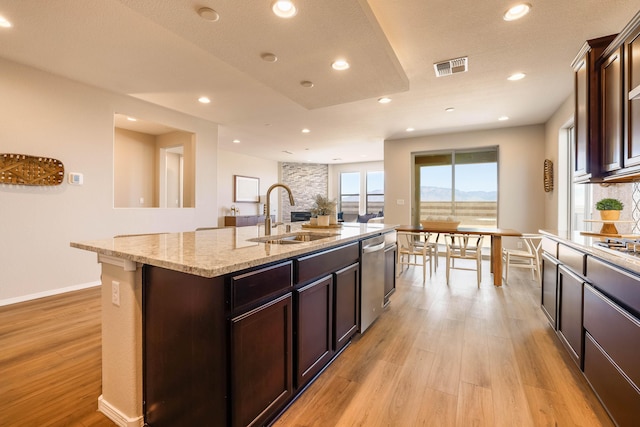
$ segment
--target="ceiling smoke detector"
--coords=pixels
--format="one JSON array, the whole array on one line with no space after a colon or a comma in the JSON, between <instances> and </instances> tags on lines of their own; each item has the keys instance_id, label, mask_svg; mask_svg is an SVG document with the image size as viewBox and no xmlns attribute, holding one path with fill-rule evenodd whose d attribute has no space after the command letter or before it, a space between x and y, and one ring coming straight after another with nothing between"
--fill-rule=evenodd
<instances>
[{"instance_id":1,"label":"ceiling smoke detector","mask_svg":"<svg viewBox=\"0 0 640 427\"><path fill-rule=\"evenodd\" d=\"M437 63L434 63L434 68L436 77L446 76L458 73L466 72L468 69L468 57L461 57Z\"/></svg>"}]
</instances>

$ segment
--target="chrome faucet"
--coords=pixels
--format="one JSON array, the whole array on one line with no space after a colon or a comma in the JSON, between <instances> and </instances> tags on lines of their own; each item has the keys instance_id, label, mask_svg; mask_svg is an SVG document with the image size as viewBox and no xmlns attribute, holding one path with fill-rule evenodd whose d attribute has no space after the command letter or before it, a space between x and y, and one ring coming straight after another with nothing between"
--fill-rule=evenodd
<instances>
[{"instance_id":1,"label":"chrome faucet","mask_svg":"<svg viewBox=\"0 0 640 427\"><path fill-rule=\"evenodd\" d=\"M266 203L265 208L266 212L265 223L265 236L271 235L271 231L270 198L270 194L273 189L277 187L282 187L287 191L289 195L289 199L291 206L295 206L295 202L291 190L287 185L278 183L271 185L267 191L266 198Z\"/></svg>"}]
</instances>

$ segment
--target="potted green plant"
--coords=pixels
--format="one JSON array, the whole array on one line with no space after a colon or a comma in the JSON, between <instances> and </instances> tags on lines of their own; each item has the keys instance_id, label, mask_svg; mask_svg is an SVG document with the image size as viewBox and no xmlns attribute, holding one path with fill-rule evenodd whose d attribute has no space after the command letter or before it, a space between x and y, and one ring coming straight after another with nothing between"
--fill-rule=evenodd
<instances>
[{"instance_id":1,"label":"potted green plant","mask_svg":"<svg viewBox=\"0 0 640 427\"><path fill-rule=\"evenodd\" d=\"M597 202L595 206L598 211L600 211L600 215L602 220L615 221L619 219L620 215L620 211L623 209L624 205L620 200L612 198L604 198Z\"/></svg>"},{"instance_id":2,"label":"potted green plant","mask_svg":"<svg viewBox=\"0 0 640 427\"><path fill-rule=\"evenodd\" d=\"M311 209L311 213L317 217L317 226L329 226L330 221L330 217L334 212L335 202L326 197L319 194L314 197L314 201L313 206Z\"/></svg>"}]
</instances>

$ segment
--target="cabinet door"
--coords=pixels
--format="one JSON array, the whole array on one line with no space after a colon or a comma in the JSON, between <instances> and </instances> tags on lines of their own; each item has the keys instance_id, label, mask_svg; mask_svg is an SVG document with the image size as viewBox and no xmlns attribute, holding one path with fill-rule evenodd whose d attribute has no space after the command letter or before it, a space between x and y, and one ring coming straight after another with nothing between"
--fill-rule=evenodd
<instances>
[{"instance_id":1,"label":"cabinet door","mask_svg":"<svg viewBox=\"0 0 640 427\"><path fill-rule=\"evenodd\" d=\"M608 172L620 169L622 166L623 130L622 89L622 49L619 48L603 61L601 68L602 90L602 166L603 170Z\"/></svg>"},{"instance_id":2,"label":"cabinet door","mask_svg":"<svg viewBox=\"0 0 640 427\"><path fill-rule=\"evenodd\" d=\"M635 166L640 165L640 98L636 98L628 100L627 107L627 138L624 151L625 159L625 167ZM640 87L640 30L630 37L625 44L625 58L627 70L627 90L623 93L627 94L633 90L636 94Z\"/></svg>"},{"instance_id":3,"label":"cabinet door","mask_svg":"<svg viewBox=\"0 0 640 427\"><path fill-rule=\"evenodd\" d=\"M588 63L586 57L581 60L575 72L575 129L574 166L574 177L581 177L590 173L589 162L589 150L590 146L589 129L589 76Z\"/></svg>"},{"instance_id":4,"label":"cabinet door","mask_svg":"<svg viewBox=\"0 0 640 427\"><path fill-rule=\"evenodd\" d=\"M359 262L336 272L334 276L335 286L334 330L334 350L338 351L345 346L358 329L359 309Z\"/></svg>"},{"instance_id":5,"label":"cabinet door","mask_svg":"<svg viewBox=\"0 0 640 427\"><path fill-rule=\"evenodd\" d=\"M584 336L583 327L583 292L584 282L582 278L574 274L563 265L558 266L558 284L559 288L558 315L558 334L562 342L567 349L571 357L581 369L582 367L582 360Z\"/></svg>"},{"instance_id":6,"label":"cabinet door","mask_svg":"<svg viewBox=\"0 0 640 427\"><path fill-rule=\"evenodd\" d=\"M295 290L296 302L296 388L300 388L314 377L323 367L327 365L333 355L332 343L333 321L333 280L331 275Z\"/></svg>"},{"instance_id":7,"label":"cabinet door","mask_svg":"<svg viewBox=\"0 0 640 427\"><path fill-rule=\"evenodd\" d=\"M544 313L547 317L554 330L557 329L557 293L558 289L557 282L557 273L558 261L551 257L547 253L543 253L542 258L542 282L541 303L541 307Z\"/></svg>"},{"instance_id":8,"label":"cabinet door","mask_svg":"<svg viewBox=\"0 0 640 427\"><path fill-rule=\"evenodd\" d=\"M288 402L292 395L292 301L291 292L271 302L263 305L247 313L231 319L230 328L231 352L230 356L231 412L231 425L235 427L262 425L272 417Z\"/></svg>"},{"instance_id":9,"label":"cabinet door","mask_svg":"<svg viewBox=\"0 0 640 427\"><path fill-rule=\"evenodd\" d=\"M385 274L384 303L385 307L389 302L389 296L395 292L396 284L396 262L397 246L393 245L386 248L384 253L385 259Z\"/></svg>"}]
</instances>

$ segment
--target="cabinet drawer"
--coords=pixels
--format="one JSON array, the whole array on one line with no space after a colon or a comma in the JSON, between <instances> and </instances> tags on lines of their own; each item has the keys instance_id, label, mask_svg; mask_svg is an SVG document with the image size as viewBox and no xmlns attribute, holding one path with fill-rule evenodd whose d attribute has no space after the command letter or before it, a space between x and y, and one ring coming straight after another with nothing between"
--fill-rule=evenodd
<instances>
[{"instance_id":1,"label":"cabinet drawer","mask_svg":"<svg viewBox=\"0 0 640 427\"><path fill-rule=\"evenodd\" d=\"M640 322L614 304L614 303L592 287L587 284L584 294L584 327L603 349L615 362L631 381L640 386L640 366L638 359L640 352Z\"/></svg>"},{"instance_id":2,"label":"cabinet drawer","mask_svg":"<svg viewBox=\"0 0 640 427\"><path fill-rule=\"evenodd\" d=\"M358 242L313 254L297 259L296 278L296 283L304 283L311 280L334 272L359 260L359 245Z\"/></svg>"},{"instance_id":3,"label":"cabinet drawer","mask_svg":"<svg viewBox=\"0 0 640 427\"><path fill-rule=\"evenodd\" d=\"M592 284L592 285L635 316L640 318L640 278L637 277L589 256L587 259L587 278Z\"/></svg>"},{"instance_id":4,"label":"cabinet drawer","mask_svg":"<svg viewBox=\"0 0 640 427\"><path fill-rule=\"evenodd\" d=\"M542 240L542 250L550 255L555 258L559 257L558 256L558 242L555 241L546 237L545 236Z\"/></svg>"},{"instance_id":5,"label":"cabinet drawer","mask_svg":"<svg viewBox=\"0 0 640 427\"><path fill-rule=\"evenodd\" d=\"M231 277L231 308L235 311L251 307L267 297L276 295L282 291L292 288L292 261L283 263Z\"/></svg>"},{"instance_id":6,"label":"cabinet drawer","mask_svg":"<svg viewBox=\"0 0 640 427\"><path fill-rule=\"evenodd\" d=\"M597 344L588 332L585 341L584 375L611 416L619 426L636 426L640 415L640 395L637 389L630 384Z\"/></svg>"},{"instance_id":7,"label":"cabinet drawer","mask_svg":"<svg viewBox=\"0 0 640 427\"><path fill-rule=\"evenodd\" d=\"M558 260L562 263L569 267L575 273L579 275L584 276L585 272L585 262L586 254L581 252L562 244L558 244Z\"/></svg>"}]
</instances>

